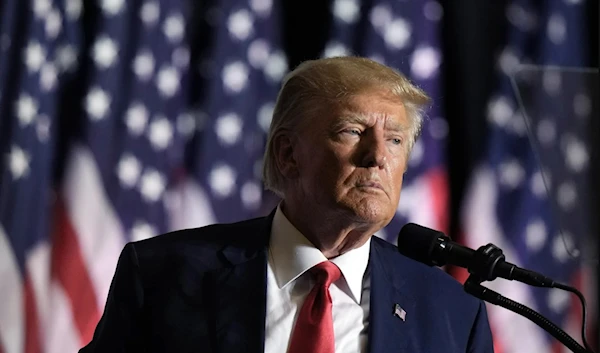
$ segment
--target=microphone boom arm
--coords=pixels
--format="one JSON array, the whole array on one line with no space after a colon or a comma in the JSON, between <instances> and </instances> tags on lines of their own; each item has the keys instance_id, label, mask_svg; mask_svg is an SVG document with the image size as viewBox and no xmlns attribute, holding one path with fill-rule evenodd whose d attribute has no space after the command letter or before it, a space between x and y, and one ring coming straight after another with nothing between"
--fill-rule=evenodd
<instances>
[{"instance_id":1,"label":"microphone boom arm","mask_svg":"<svg viewBox=\"0 0 600 353\"><path fill-rule=\"evenodd\" d=\"M499 248L492 244L488 244L479 248L475 253L473 261L468 268L471 274L465 282L463 286L466 292L480 299L507 309L527 318L549 333L562 343L574 353L590 353L563 330L545 317L528 307L503 296L496 292L480 284L484 281L489 281L496 278L496 265L504 260L504 256ZM538 283L537 286L543 286Z\"/></svg>"},{"instance_id":2,"label":"microphone boom arm","mask_svg":"<svg viewBox=\"0 0 600 353\"><path fill-rule=\"evenodd\" d=\"M583 347L563 330L545 317L528 307L503 296L496 292L480 284L480 280L475 276L471 275L464 284L464 288L466 292L476 297L492 304L500 306L527 318L549 333L562 343L574 353L590 353Z\"/></svg>"}]
</instances>

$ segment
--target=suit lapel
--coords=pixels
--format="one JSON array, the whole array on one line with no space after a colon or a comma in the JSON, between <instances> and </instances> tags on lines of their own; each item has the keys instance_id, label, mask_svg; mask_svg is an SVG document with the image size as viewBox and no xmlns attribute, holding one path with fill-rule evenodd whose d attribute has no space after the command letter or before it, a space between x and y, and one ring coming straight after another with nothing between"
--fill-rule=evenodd
<instances>
[{"instance_id":1,"label":"suit lapel","mask_svg":"<svg viewBox=\"0 0 600 353\"><path fill-rule=\"evenodd\" d=\"M235 237L240 239L239 243L229 244L220 252L228 265L211 272L211 282L212 300L207 312L212 312L212 329L211 336L215 338L213 348L214 352L237 352L260 353L264 352L266 297L267 250L273 213L254 229L245 230L245 234Z\"/></svg>"},{"instance_id":2,"label":"suit lapel","mask_svg":"<svg viewBox=\"0 0 600 353\"><path fill-rule=\"evenodd\" d=\"M370 264L371 268L371 283L369 345L371 353L396 352L414 353L419 352L416 337L417 314L414 309L415 301L408 293L406 283L397 272L398 270L391 261L390 254L383 250L374 240L371 246ZM404 311L404 319L402 319L402 311Z\"/></svg>"}]
</instances>

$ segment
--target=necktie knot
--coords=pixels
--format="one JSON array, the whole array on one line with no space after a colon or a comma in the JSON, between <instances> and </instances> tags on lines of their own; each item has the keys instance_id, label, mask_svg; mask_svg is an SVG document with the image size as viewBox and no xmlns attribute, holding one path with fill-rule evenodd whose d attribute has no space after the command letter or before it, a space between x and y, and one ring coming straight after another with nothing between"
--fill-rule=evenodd
<instances>
[{"instance_id":1,"label":"necktie knot","mask_svg":"<svg viewBox=\"0 0 600 353\"><path fill-rule=\"evenodd\" d=\"M314 275L316 279L317 285L324 285L327 289L334 282L338 280L341 276L341 272L337 265L336 265L330 261L325 261L318 264L311 268L310 272Z\"/></svg>"}]
</instances>

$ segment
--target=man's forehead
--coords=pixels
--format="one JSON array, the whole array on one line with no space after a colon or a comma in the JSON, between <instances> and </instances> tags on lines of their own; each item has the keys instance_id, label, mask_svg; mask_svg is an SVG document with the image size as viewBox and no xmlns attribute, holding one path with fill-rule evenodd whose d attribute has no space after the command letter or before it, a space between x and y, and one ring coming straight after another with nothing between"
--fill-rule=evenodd
<instances>
[{"instance_id":1,"label":"man's forehead","mask_svg":"<svg viewBox=\"0 0 600 353\"><path fill-rule=\"evenodd\" d=\"M383 111L387 112L392 111L402 114L405 109L403 100L398 96L386 91L367 91L365 92L353 95L344 100L341 106L344 109L360 112L372 112Z\"/></svg>"},{"instance_id":2,"label":"man's forehead","mask_svg":"<svg viewBox=\"0 0 600 353\"><path fill-rule=\"evenodd\" d=\"M377 99L364 102L364 104L352 104L352 102L343 105L336 117L336 123L354 123L368 125L372 125L378 122L384 122L386 128L398 130L403 130L408 129L410 124L406 116L405 106L397 101Z\"/></svg>"},{"instance_id":3,"label":"man's forehead","mask_svg":"<svg viewBox=\"0 0 600 353\"><path fill-rule=\"evenodd\" d=\"M401 129L405 127L406 121L402 119L399 113L394 113L375 111L366 112L358 111L353 111L349 110L341 113L336 119L341 122L356 123L368 125L372 125L378 122L384 122L385 126L390 128L395 127Z\"/></svg>"}]
</instances>

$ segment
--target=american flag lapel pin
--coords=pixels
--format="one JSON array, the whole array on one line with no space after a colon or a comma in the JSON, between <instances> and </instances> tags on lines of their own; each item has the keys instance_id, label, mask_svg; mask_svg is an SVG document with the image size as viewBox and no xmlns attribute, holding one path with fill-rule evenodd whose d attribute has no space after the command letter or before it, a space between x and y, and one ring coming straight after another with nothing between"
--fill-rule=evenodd
<instances>
[{"instance_id":1,"label":"american flag lapel pin","mask_svg":"<svg viewBox=\"0 0 600 353\"><path fill-rule=\"evenodd\" d=\"M403 321L405 321L406 317L406 312L399 304L395 304L394 307L394 315L398 317Z\"/></svg>"}]
</instances>

